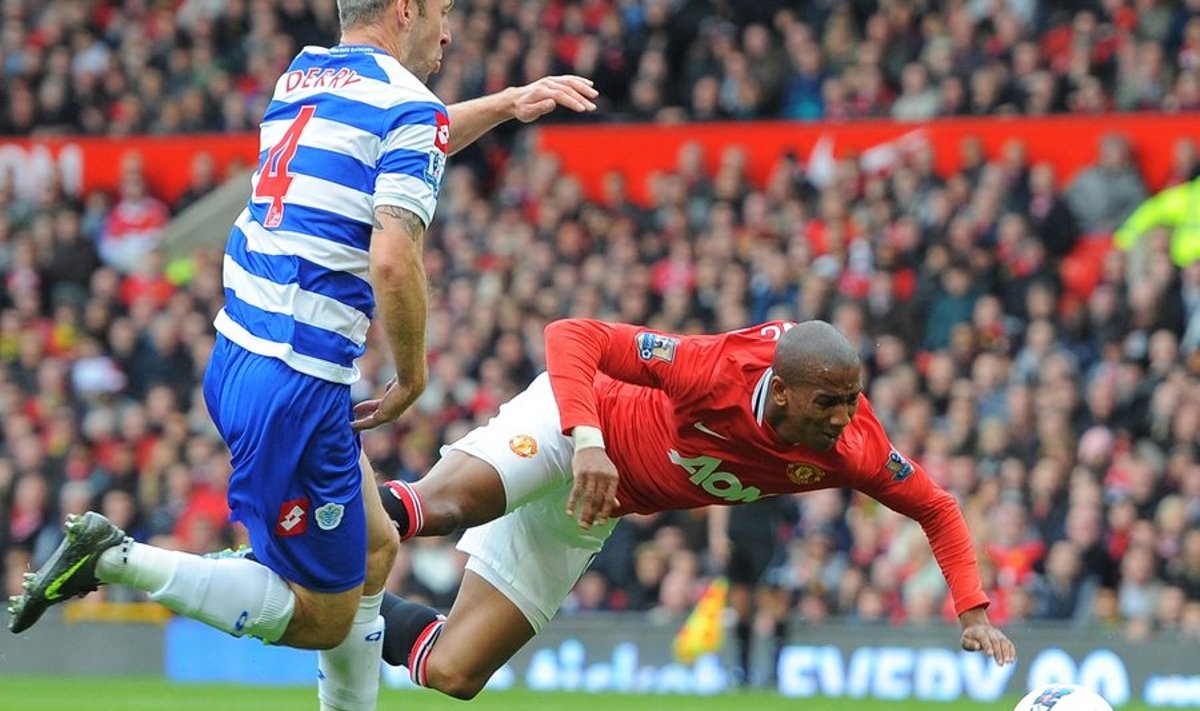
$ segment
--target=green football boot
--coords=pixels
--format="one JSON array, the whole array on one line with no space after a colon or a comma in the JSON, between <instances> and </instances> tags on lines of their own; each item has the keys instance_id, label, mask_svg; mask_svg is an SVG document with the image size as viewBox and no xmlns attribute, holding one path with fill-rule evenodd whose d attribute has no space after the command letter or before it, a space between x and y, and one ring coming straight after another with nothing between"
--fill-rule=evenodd
<instances>
[{"instance_id":1,"label":"green football boot","mask_svg":"<svg viewBox=\"0 0 1200 711\"><path fill-rule=\"evenodd\" d=\"M74 597L84 595L97 589L102 584L95 574L97 562L104 551L123 542L127 537L123 531L102 515L89 511L82 515L68 514L64 528L65 537L48 561L36 572L25 572L24 593L10 598L8 608L10 614L9 629L14 633L21 633L36 623L48 608Z\"/></svg>"}]
</instances>

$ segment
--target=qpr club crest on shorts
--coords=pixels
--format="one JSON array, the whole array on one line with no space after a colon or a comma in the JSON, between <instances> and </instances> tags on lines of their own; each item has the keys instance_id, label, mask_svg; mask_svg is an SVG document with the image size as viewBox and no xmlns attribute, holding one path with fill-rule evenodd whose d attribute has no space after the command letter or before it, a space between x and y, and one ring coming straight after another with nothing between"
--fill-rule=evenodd
<instances>
[{"instance_id":1,"label":"qpr club crest on shorts","mask_svg":"<svg viewBox=\"0 0 1200 711\"><path fill-rule=\"evenodd\" d=\"M825 477L826 473L825 471L814 465L804 462L796 462L788 465L787 470L787 475L790 481L798 485L810 485L820 481Z\"/></svg>"},{"instance_id":2,"label":"qpr club crest on shorts","mask_svg":"<svg viewBox=\"0 0 1200 711\"><path fill-rule=\"evenodd\" d=\"M636 345L639 358L644 361L658 360L668 363L673 362L679 339L650 332L641 332L636 337Z\"/></svg>"},{"instance_id":3,"label":"qpr club crest on shorts","mask_svg":"<svg viewBox=\"0 0 1200 711\"><path fill-rule=\"evenodd\" d=\"M525 459L530 459L536 456L539 448L536 440L532 436L522 434L513 437L509 442L510 449L518 456Z\"/></svg>"},{"instance_id":4,"label":"qpr club crest on shorts","mask_svg":"<svg viewBox=\"0 0 1200 711\"><path fill-rule=\"evenodd\" d=\"M342 520L344 512L344 505L330 502L323 505L314 511L314 516L319 528L327 531L335 529L339 526Z\"/></svg>"}]
</instances>

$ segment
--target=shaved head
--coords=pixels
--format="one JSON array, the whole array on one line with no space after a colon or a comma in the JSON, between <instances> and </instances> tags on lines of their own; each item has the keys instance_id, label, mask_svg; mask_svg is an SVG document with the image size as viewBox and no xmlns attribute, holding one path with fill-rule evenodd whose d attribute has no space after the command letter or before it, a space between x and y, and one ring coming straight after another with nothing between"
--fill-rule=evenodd
<instances>
[{"instance_id":1,"label":"shaved head","mask_svg":"<svg viewBox=\"0 0 1200 711\"><path fill-rule=\"evenodd\" d=\"M859 356L854 348L844 336L829 323L817 320L801 322L783 334L776 348L772 364L775 372L789 387L820 382L834 372L860 368L861 364Z\"/></svg>"}]
</instances>

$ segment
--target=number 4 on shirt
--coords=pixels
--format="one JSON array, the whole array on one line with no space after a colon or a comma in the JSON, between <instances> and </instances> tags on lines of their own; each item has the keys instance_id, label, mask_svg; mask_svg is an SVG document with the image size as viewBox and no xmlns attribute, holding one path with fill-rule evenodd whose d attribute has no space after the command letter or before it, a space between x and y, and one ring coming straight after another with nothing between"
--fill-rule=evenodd
<instances>
[{"instance_id":1,"label":"number 4 on shirt","mask_svg":"<svg viewBox=\"0 0 1200 711\"><path fill-rule=\"evenodd\" d=\"M288 168L298 149L300 136L306 125L313 115L316 107L312 105L306 105L301 107L299 112L278 143L270 149L264 162L257 186L254 192L255 198L270 199L271 203L263 224L268 228L278 227L282 222L284 207L284 201L294 177L289 173Z\"/></svg>"}]
</instances>

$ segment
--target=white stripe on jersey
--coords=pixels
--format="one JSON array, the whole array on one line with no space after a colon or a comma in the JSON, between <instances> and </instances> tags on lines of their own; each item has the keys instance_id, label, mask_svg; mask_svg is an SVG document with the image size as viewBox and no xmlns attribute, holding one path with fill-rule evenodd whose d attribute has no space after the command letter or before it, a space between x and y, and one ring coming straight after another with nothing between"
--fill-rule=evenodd
<instances>
[{"instance_id":1,"label":"white stripe on jersey","mask_svg":"<svg viewBox=\"0 0 1200 711\"><path fill-rule=\"evenodd\" d=\"M235 224L246 237L247 249L257 253L281 256L296 256L328 269L351 274L369 283L369 252L329 240L297 232L278 230L267 230L254 220L247 208L241 214Z\"/></svg>"},{"instance_id":2,"label":"white stripe on jersey","mask_svg":"<svg viewBox=\"0 0 1200 711\"><path fill-rule=\"evenodd\" d=\"M299 146L326 150L350 156L374 169L381 154L381 142L378 136L343 123L323 119L314 114L299 137ZM260 152L269 150L279 144L287 130L293 125L295 119L285 119L261 123L260 132ZM427 130L432 134L436 129L431 126Z\"/></svg>"},{"instance_id":3,"label":"white stripe on jersey","mask_svg":"<svg viewBox=\"0 0 1200 711\"><path fill-rule=\"evenodd\" d=\"M302 174L293 174L285 203L319 209L367 224L372 224L372 202L371 195L330 181ZM258 203L271 203L271 197L259 198L255 196L260 175L256 172L252 178L251 201Z\"/></svg>"},{"instance_id":4,"label":"white stripe on jersey","mask_svg":"<svg viewBox=\"0 0 1200 711\"><path fill-rule=\"evenodd\" d=\"M343 367L328 361L295 352L290 344L267 340L253 335L229 316L224 309L220 309L214 321L217 331L239 346L257 354L280 359L293 369L301 373L335 383L352 384L360 380L360 372L356 364L349 367Z\"/></svg>"},{"instance_id":5,"label":"white stripe on jersey","mask_svg":"<svg viewBox=\"0 0 1200 711\"><path fill-rule=\"evenodd\" d=\"M376 180L374 206L391 205L402 207L420 217L427 228L434 215L430 209L437 198L431 199L432 191L428 184L422 180L409 175L396 173L379 174Z\"/></svg>"},{"instance_id":6,"label":"white stripe on jersey","mask_svg":"<svg viewBox=\"0 0 1200 711\"><path fill-rule=\"evenodd\" d=\"M437 127L432 125L408 125L392 130L382 141L380 153L387 153L399 149L405 149L427 154L436 142Z\"/></svg>"},{"instance_id":7,"label":"white stripe on jersey","mask_svg":"<svg viewBox=\"0 0 1200 711\"><path fill-rule=\"evenodd\" d=\"M224 259L224 284L226 288L232 289L240 300L259 309L292 317L295 321L327 330L336 331L360 346L365 343L369 320L365 314L335 299L319 294L300 289L298 284L282 285L254 275L247 271L227 254Z\"/></svg>"},{"instance_id":8,"label":"white stripe on jersey","mask_svg":"<svg viewBox=\"0 0 1200 711\"><path fill-rule=\"evenodd\" d=\"M430 99L440 102L424 84L394 58L389 55L379 54L371 54L371 58L386 74L392 85L428 94Z\"/></svg>"}]
</instances>

